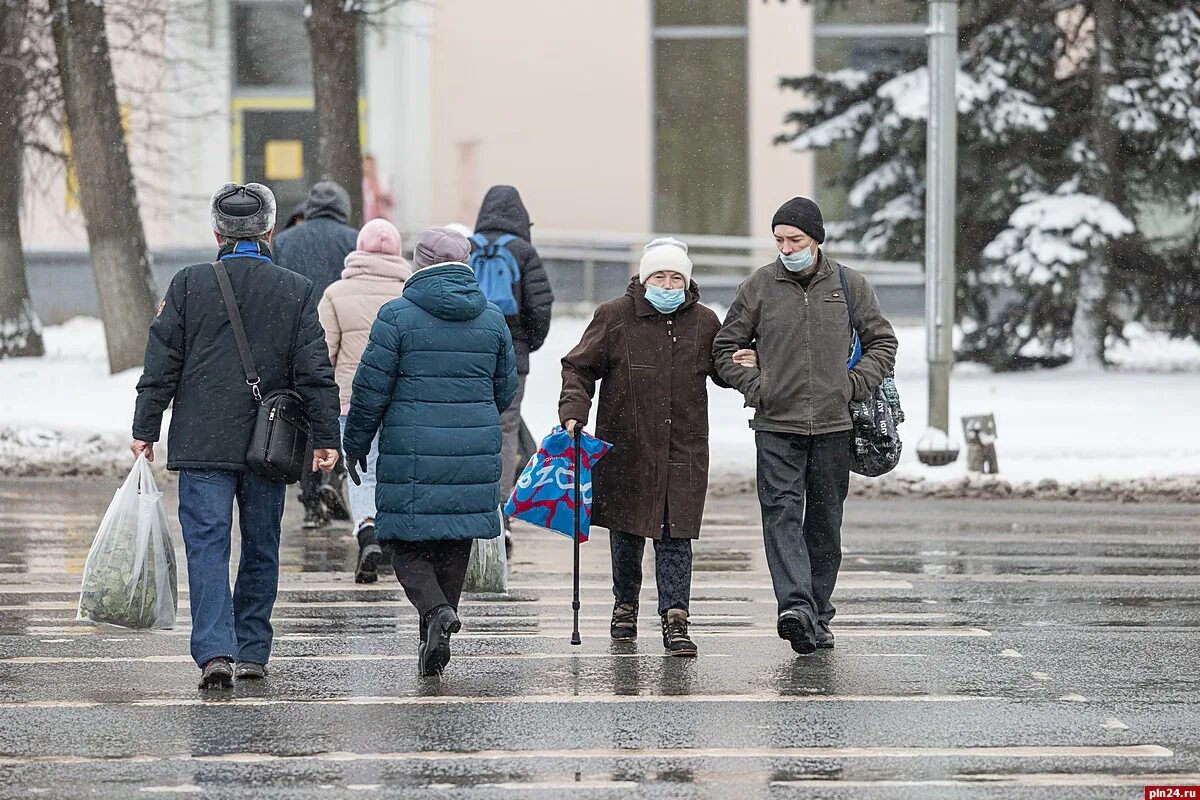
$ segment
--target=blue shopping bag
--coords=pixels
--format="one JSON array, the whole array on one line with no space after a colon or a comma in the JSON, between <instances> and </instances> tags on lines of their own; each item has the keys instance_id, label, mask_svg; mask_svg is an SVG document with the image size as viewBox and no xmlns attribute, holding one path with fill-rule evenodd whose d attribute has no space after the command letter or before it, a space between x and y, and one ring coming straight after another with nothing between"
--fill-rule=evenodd
<instances>
[{"instance_id":1,"label":"blue shopping bag","mask_svg":"<svg viewBox=\"0 0 1200 800\"><path fill-rule=\"evenodd\" d=\"M574 437L559 425L544 438L539 448L526 465L504 507L505 515L557 532L573 539L575 518L574 479L575 446ZM611 448L610 444L583 432L581 436L580 469L580 541L588 541L592 508L592 471L595 465Z\"/></svg>"}]
</instances>

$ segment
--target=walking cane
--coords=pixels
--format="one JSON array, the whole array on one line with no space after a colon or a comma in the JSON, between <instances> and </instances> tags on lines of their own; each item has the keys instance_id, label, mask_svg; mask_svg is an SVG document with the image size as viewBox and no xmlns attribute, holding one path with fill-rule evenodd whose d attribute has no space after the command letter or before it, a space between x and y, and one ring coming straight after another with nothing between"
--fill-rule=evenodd
<instances>
[{"instance_id":1,"label":"walking cane","mask_svg":"<svg viewBox=\"0 0 1200 800\"><path fill-rule=\"evenodd\" d=\"M573 432L574 456L574 521L573 554L574 571L573 580L573 629L571 639L571 645L581 645L581 640L579 628L580 594L580 533L581 511L581 488L580 484L582 435L582 423L577 423Z\"/></svg>"}]
</instances>

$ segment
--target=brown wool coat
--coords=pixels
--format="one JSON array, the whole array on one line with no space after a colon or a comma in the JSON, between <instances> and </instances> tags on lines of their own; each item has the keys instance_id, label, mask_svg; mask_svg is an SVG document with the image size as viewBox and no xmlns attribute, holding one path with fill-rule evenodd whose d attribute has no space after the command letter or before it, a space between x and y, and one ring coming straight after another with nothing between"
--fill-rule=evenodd
<instances>
[{"instance_id":1,"label":"brown wool coat","mask_svg":"<svg viewBox=\"0 0 1200 800\"><path fill-rule=\"evenodd\" d=\"M597 381L601 381L596 434L614 447L598 464L593 475L593 523L610 529L656 539L662 536L664 512L668 507L672 538L698 538L707 491L709 458L707 381L710 376L725 386L715 374L711 346L721 323L714 312L698 303L700 290L692 282L684 304L670 316L661 314L645 299L645 290L635 277L624 296L600 306L578 345L562 361L563 386L559 406L560 420L588 420Z\"/></svg>"}]
</instances>

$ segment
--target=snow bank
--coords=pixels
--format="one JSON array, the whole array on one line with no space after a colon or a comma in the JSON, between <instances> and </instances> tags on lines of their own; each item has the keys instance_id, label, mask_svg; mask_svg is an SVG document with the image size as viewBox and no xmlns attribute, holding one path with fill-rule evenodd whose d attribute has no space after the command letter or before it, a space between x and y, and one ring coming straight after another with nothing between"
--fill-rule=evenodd
<instances>
[{"instance_id":1,"label":"snow bank","mask_svg":"<svg viewBox=\"0 0 1200 800\"><path fill-rule=\"evenodd\" d=\"M1107 372L1041 371L997 375L977 365L958 365L952 379L952 418L956 427L964 414L995 413L998 431L999 479L966 475L965 453L953 466L929 468L916 461L915 444L926 427L925 337L922 328L899 328L900 346L896 377L908 420L901 428L907 450L896 472L884 479L858 483L859 491L993 494L1037 488L1122 485L1152 488L1183 476L1200 479L1200 449L1195 446L1191 400L1200 370L1200 344L1174 340L1132 324L1125 330L1129 340L1109 347L1116 368ZM45 330L48 355L43 358L0 361L0 471L10 474L121 474L129 468L128 443L138 370L108 376L102 326L95 319L77 319ZM743 488L751 486L755 463L753 436L746 424L750 414L735 391L712 388L710 408L713 484ZM556 317L546 346L533 356L523 415L537 438L556 424L560 383L559 360L578 340L588 320L576 317ZM960 426L949 433L961 442Z\"/></svg>"}]
</instances>

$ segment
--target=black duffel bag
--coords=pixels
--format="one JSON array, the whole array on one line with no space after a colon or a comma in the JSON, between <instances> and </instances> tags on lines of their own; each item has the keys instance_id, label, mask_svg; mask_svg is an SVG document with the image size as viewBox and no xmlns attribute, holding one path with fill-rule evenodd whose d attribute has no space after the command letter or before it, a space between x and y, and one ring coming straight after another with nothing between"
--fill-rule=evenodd
<instances>
[{"instance_id":1,"label":"black duffel bag","mask_svg":"<svg viewBox=\"0 0 1200 800\"><path fill-rule=\"evenodd\" d=\"M853 427L851 443L851 471L867 477L877 477L888 473L898 465L902 450L902 442L899 435L898 424L904 420L894 379L888 375L867 401L851 401L849 406ZM854 318L853 303L845 278L843 267L839 263L838 272L846 303L853 340L851 347L852 354L860 349L859 336Z\"/></svg>"},{"instance_id":2,"label":"black duffel bag","mask_svg":"<svg viewBox=\"0 0 1200 800\"><path fill-rule=\"evenodd\" d=\"M299 394L291 389L280 389L269 392L264 398L260 392L258 374L252 358L249 344L228 276L223 264L219 261L213 264L228 313L246 377L246 382L259 405L254 428L246 455L246 465L249 470L271 480L295 484L307 470L311 468L309 442L311 428L305 406Z\"/></svg>"}]
</instances>

